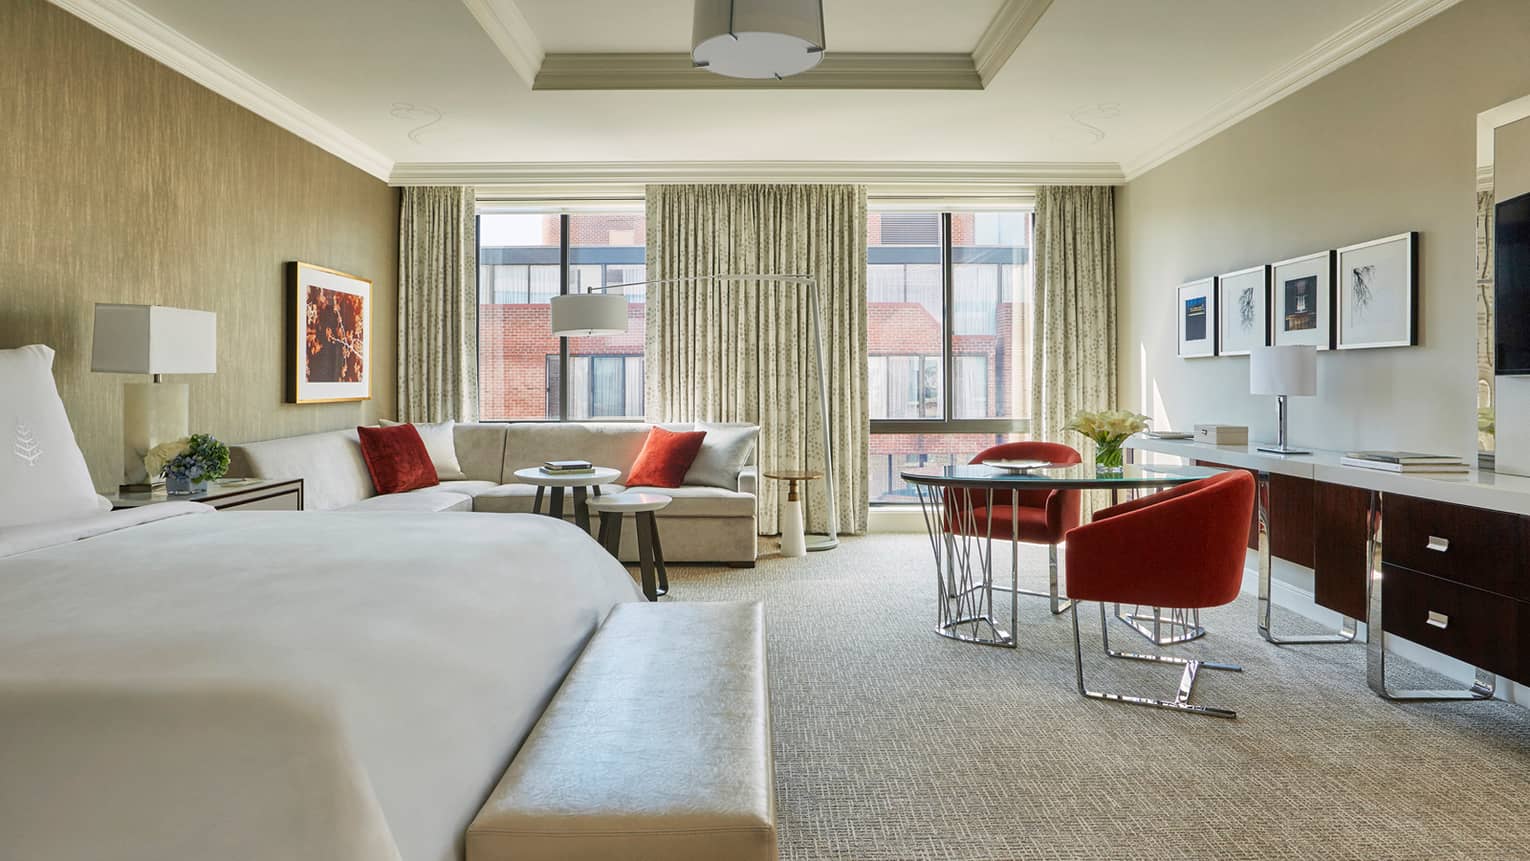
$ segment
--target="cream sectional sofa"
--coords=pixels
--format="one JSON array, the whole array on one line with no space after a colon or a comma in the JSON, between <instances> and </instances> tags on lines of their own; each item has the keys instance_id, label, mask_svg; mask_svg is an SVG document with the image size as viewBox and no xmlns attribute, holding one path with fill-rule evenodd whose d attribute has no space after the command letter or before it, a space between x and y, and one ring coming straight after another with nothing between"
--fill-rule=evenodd
<instances>
[{"instance_id":1,"label":"cream sectional sofa","mask_svg":"<svg viewBox=\"0 0 1530 861\"><path fill-rule=\"evenodd\" d=\"M621 484L643 446L651 424L613 423L458 423L453 430L456 453L464 478L443 481L438 486L398 494L376 495L354 429L326 432L231 446L231 476L304 479L306 510L373 511L466 511L525 514L532 510L536 487L516 480L514 471L556 459L582 458L622 471L617 484L603 486L602 493L645 489L673 497L673 503L657 515L666 562L717 562L752 565L756 557L756 489L758 479L753 457L738 473L734 487L625 488ZM633 518L625 518L622 559L632 561L637 555ZM692 424L664 424L670 430L691 430Z\"/></svg>"}]
</instances>

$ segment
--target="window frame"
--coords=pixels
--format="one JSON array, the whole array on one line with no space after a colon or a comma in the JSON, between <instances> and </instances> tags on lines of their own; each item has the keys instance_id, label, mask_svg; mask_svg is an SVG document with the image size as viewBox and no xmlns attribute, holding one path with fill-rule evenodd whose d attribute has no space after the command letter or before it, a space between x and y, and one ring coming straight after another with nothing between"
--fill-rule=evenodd
<instances>
[{"instance_id":1,"label":"window frame","mask_svg":"<svg viewBox=\"0 0 1530 861\"><path fill-rule=\"evenodd\" d=\"M952 242L952 216L954 211L975 213L987 211L982 209L947 209L939 210L940 222L942 321L942 365L943 387L941 400L942 416L934 418L902 419L871 419L870 434L957 434L990 433L1021 434L1030 433L1030 419L1011 417L976 419L955 417L954 388L956 372L954 358L955 323L954 314L954 266ZM1034 215L1032 210L1024 210L1032 220L1031 240L1034 245ZM1001 285L996 292L1002 297Z\"/></svg>"}]
</instances>

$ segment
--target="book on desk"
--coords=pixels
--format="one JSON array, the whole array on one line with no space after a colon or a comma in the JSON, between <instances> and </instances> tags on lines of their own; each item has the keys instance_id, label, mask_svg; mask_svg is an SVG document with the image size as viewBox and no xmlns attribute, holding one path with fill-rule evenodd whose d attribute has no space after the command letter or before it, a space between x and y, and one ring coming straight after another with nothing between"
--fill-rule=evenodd
<instances>
[{"instance_id":1,"label":"book on desk","mask_svg":"<svg viewBox=\"0 0 1530 861\"><path fill-rule=\"evenodd\" d=\"M1403 451L1367 451L1347 451L1341 459L1341 465L1400 473L1466 473L1471 468L1463 460L1452 456Z\"/></svg>"}]
</instances>

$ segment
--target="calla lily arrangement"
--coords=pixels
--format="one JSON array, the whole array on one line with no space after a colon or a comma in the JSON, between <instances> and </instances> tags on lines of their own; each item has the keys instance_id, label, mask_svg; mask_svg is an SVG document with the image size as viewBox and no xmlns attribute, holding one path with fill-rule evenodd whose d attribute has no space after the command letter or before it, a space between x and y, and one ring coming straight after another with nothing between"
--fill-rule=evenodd
<instances>
[{"instance_id":1,"label":"calla lily arrangement","mask_svg":"<svg viewBox=\"0 0 1530 861\"><path fill-rule=\"evenodd\" d=\"M1118 469L1123 465L1122 443L1133 434L1146 430L1149 426L1149 420L1147 416L1124 410L1104 410L1100 411L1084 411L1075 416L1066 428L1087 437L1096 444L1096 465L1101 468Z\"/></svg>"}]
</instances>

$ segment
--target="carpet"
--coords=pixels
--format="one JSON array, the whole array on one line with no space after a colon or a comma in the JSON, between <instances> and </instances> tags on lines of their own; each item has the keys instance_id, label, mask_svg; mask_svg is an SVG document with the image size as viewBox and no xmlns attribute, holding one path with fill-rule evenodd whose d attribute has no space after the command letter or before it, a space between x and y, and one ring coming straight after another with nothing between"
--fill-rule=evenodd
<instances>
[{"instance_id":1,"label":"carpet","mask_svg":"<svg viewBox=\"0 0 1530 861\"><path fill-rule=\"evenodd\" d=\"M1366 686L1363 645L1275 647L1258 638L1252 597L1202 614L1208 637L1162 651L1242 664L1244 673L1202 671L1195 701L1237 709L1234 722L1083 699L1074 689L1071 629L1067 615L1052 617L1043 598L1021 598L1018 650L958 643L933 634L935 578L928 540L916 534L846 538L839 549L792 560L767 555L755 569L671 566L671 600L757 600L764 603L768 638L780 844L782 859L1093 859L1115 857L1238 859L1530 858L1530 711L1508 703L1396 704L1377 698ZM1086 667L1092 688L1169 698L1177 685L1179 669L1104 658L1100 651L1098 605L1082 605ZM1022 586L1044 589L1044 550L1022 550ZM1112 620L1112 645L1152 651L1149 643ZM1279 627L1297 631L1301 617L1282 615Z\"/></svg>"}]
</instances>

